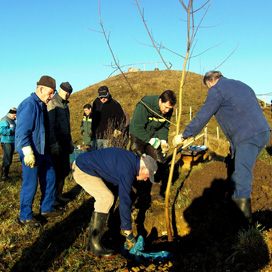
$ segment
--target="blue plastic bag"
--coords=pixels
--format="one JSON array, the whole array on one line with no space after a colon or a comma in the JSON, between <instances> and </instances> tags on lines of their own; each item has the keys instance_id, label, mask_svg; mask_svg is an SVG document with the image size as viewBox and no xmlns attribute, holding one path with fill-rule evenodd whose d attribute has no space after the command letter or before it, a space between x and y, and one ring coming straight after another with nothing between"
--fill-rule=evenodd
<instances>
[{"instance_id":1,"label":"blue plastic bag","mask_svg":"<svg viewBox=\"0 0 272 272\"><path fill-rule=\"evenodd\" d=\"M158 260L166 260L172 258L173 256L172 254L166 251L153 252L147 253L142 251L144 251L144 240L142 236L140 235L137 240L136 244L128 251L127 249L126 251L127 244L125 244L123 250L122 249L122 253L125 257L129 257L131 259L135 259L138 263L142 263L143 262L147 259Z\"/></svg>"}]
</instances>

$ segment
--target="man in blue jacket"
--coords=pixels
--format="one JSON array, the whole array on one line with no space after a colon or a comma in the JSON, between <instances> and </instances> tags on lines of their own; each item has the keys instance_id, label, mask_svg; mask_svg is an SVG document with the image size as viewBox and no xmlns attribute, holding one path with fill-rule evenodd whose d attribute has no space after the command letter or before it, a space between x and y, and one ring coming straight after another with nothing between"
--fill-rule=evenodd
<instances>
[{"instance_id":1,"label":"man in blue jacket","mask_svg":"<svg viewBox=\"0 0 272 272\"><path fill-rule=\"evenodd\" d=\"M28 225L32 227L36 227L40 225L40 222L33 217L32 205L37 188L39 179L41 192L40 213L45 217L54 217L60 215L59 210L54 210L53 205L55 201L55 174L50 156L50 150L49 127L48 114L46 105L52 98L55 91L56 85L55 79L48 76L42 76L37 84L36 92L31 94L30 96L20 103L17 112L17 124L15 136L15 147L19 154L19 157L22 163L23 173L23 181L20 196L20 223L23 225Z\"/></svg>"},{"instance_id":2,"label":"man in blue jacket","mask_svg":"<svg viewBox=\"0 0 272 272\"><path fill-rule=\"evenodd\" d=\"M181 144L187 138L196 136L204 127L213 115L214 115L229 142L234 160L234 170L231 176L232 193L232 199L243 213L250 223L251 221L251 195L253 176L252 171L258 156L269 140L271 129L264 115L254 92L251 88L242 82L225 78L219 71L210 71L204 75L204 83L209 89L205 103L192 121L186 127L183 133L174 137L173 142L174 146Z\"/></svg>"},{"instance_id":3,"label":"man in blue jacket","mask_svg":"<svg viewBox=\"0 0 272 272\"><path fill-rule=\"evenodd\" d=\"M1 144L3 151L2 169L2 176L1 174L2 181L9 181L12 179L8 176L9 172L10 166L12 163L12 159L14 151L15 130L16 126L16 121L15 123L17 109L15 108L11 108L6 116L3 117L0 122L0 126Z\"/></svg>"},{"instance_id":4,"label":"man in blue jacket","mask_svg":"<svg viewBox=\"0 0 272 272\"><path fill-rule=\"evenodd\" d=\"M85 189L89 194L95 198L94 210L90 224L87 250L99 257L104 258L113 256L115 254L113 250L107 249L102 245L101 240L104 233L108 218L109 211L114 202L114 195L106 184L112 184L118 186L119 202L119 209L121 221L121 234L126 237L126 241L129 249L137 242L132 232L131 207L132 202L130 198L133 182L136 180L146 180L149 178L151 182L154 182L154 175L157 170L157 163L153 158L147 155L137 156L131 152L120 148L114 148L112 147L90 152L83 153L78 156L72 166L73 174L75 181Z\"/></svg>"}]
</instances>

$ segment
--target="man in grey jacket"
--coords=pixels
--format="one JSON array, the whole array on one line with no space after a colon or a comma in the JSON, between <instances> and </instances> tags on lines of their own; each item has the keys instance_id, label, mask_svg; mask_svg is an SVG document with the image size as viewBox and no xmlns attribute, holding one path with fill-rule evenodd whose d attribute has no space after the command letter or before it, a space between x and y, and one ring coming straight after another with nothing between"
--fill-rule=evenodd
<instances>
[{"instance_id":1,"label":"man in grey jacket","mask_svg":"<svg viewBox=\"0 0 272 272\"><path fill-rule=\"evenodd\" d=\"M69 175L70 169L70 162L69 155L73 152L74 148L71 136L70 123L70 114L68 105L69 101L68 100L73 90L69 82L63 82L60 86L59 90L50 101L47 106L49 115L50 139L50 146L54 169L56 174L56 204L66 204L70 199L63 197L62 193L64 185L65 178Z\"/></svg>"},{"instance_id":2,"label":"man in grey jacket","mask_svg":"<svg viewBox=\"0 0 272 272\"><path fill-rule=\"evenodd\" d=\"M249 86L239 81L225 78L219 71L210 71L204 75L204 83L209 89L205 103L192 121L186 127L183 133L174 137L173 142L174 146L181 144L187 138L196 136L205 126L213 115L214 115L229 142L234 160L234 170L231 176L231 189L230 193L234 202L236 203L238 208L242 211L246 218L251 222L251 195L253 176L252 171L258 156L268 142L270 137L270 133L271 129L264 115L254 92Z\"/></svg>"}]
</instances>

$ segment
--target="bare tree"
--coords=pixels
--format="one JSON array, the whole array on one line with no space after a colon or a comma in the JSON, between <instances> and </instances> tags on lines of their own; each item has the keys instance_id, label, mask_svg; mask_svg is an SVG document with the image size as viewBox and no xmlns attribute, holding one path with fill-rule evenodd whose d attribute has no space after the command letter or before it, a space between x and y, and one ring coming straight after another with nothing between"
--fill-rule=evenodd
<instances>
[{"instance_id":1,"label":"bare tree","mask_svg":"<svg viewBox=\"0 0 272 272\"><path fill-rule=\"evenodd\" d=\"M177 121L176 126L176 134L180 133L180 129L182 108L182 102L183 90L185 82L186 73L186 69L188 61L192 52L192 49L196 35L201 23L205 16L212 1L212 0L206 1L202 6L197 9L194 9L194 0L189 0L186 5L183 0L179 0L179 1L186 13L187 21L186 19L187 27L187 41L186 52L184 57L182 73L180 81L179 94L178 106L179 108ZM171 222L169 212L169 198L174 169L175 164L175 160L177 152L177 147L175 147L173 153L169 176L165 196L165 206L166 224L168 236L168 241L172 241L172 233ZM148 28L142 12L140 8L137 0L135 0L137 6L144 24L154 47L159 54L159 55L163 61L163 57L158 49L157 44L154 40L154 37L149 33L151 33ZM205 8L205 12L197 26L195 24L194 17L195 13ZM165 62L164 62L167 68L168 68Z\"/></svg>"},{"instance_id":2,"label":"bare tree","mask_svg":"<svg viewBox=\"0 0 272 272\"><path fill-rule=\"evenodd\" d=\"M161 49L165 49L174 54L183 58L183 62L181 78L177 80L180 82L179 91L178 108L179 108L177 120L176 124L169 122L176 127L176 133L179 134L180 130L182 107L182 102L183 90L185 85L185 81L187 73L186 68L188 67L190 59L198 56L202 54L220 44L214 46L207 49L201 53L194 56L192 55L195 44L195 39L202 22L205 17L212 2L212 0L208 0L198 7L194 8L194 0L186 0L186 4L184 0L179 0L180 3L186 14L186 21L187 27L186 29L187 43L185 55L179 54L165 47L161 43L157 43L151 32L148 27L144 16L139 4L139 0L135 0L135 2L146 30L151 41L152 45L146 45L154 48L157 52L166 68L170 71L170 68L165 61L161 52ZM169 211L169 197L174 169L176 156L177 152L177 147L175 147L173 152L172 159L165 197L165 206L166 224L168 236L168 241L172 241L172 231L170 218ZM123 73L111 47L109 39L109 35L107 35L108 30L105 30L101 17L100 0L99 1L99 12L100 24L102 31L101 33L103 34L116 66L121 73L124 77L131 90L134 92L133 88L124 73ZM195 13L203 10L203 14L197 25L195 23ZM225 62L230 56L227 57L217 68ZM232 55L236 48L230 55ZM160 118L164 118L161 115Z\"/></svg>"}]
</instances>

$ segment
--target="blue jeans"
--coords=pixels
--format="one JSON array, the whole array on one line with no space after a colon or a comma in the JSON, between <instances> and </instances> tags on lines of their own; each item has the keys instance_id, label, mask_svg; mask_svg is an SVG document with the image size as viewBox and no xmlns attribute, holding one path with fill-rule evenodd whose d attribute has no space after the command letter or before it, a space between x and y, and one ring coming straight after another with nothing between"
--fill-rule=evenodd
<instances>
[{"instance_id":1,"label":"blue jeans","mask_svg":"<svg viewBox=\"0 0 272 272\"><path fill-rule=\"evenodd\" d=\"M49 212L53 210L53 204L55 201L55 174L52 162L49 154L43 155L36 155L35 158L36 162L34 168L29 167L24 164L23 155L20 151L20 159L22 163L23 175L23 181L21 189L20 198L20 220L24 221L30 219L33 215L32 206L37 189L39 179L41 193L40 208L40 212L43 213Z\"/></svg>"},{"instance_id":2,"label":"blue jeans","mask_svg":"<svg viewBox=\"0 0 272 272\"><path fill-rule=\"evenodd\" d=\"M2 167L10 166L12 163L12 159L14 151L14 143L3 143L1 144L3 151L3 156Z\"/></svg>"},{"instance_id":3,"label":"blue jeans","mask_svg":"<svg viewBox=\"0 0 272 272\"><path fill-rule=\"evenodd\" d=\"M270 131L266 131L255 136L241 143L236 146L234 161L234 171L231 177L231 181L234 187L234 192L231 198L250 198L251 196L253 178L253 174L252 172L257 158L260 153L268 142L270 137Z\"/></svg>"}]
</instances>

